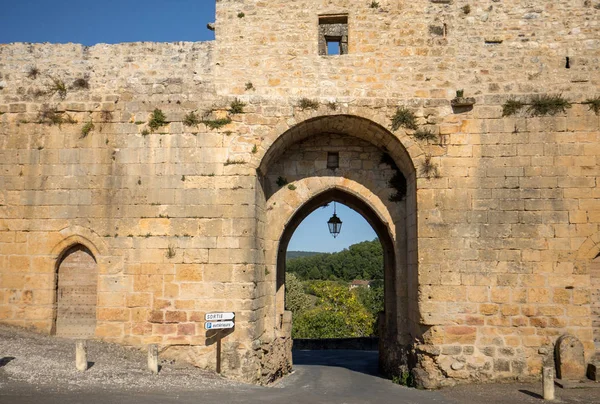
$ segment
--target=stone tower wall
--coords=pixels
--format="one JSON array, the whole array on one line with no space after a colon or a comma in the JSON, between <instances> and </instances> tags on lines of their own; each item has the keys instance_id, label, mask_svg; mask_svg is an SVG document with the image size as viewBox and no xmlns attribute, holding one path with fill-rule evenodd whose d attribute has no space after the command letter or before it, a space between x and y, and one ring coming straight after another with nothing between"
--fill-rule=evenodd
<instances>
[{"instance_id":1,"label":"stone tower wall","mask_svg":"<svg viewBox=\"0 0 600 404\"><path fill-rule=\"evenodd\" d=\"M320 1L268 2L222 0L217 3L216 42L206 43L79 45L20 44L0 45L0 319L6 323L52 331L55 312L56 269L62 253L76 243L84 244L96 257L99 272L96 337L137 346L159 342L165 355L181 357L207 368L215 367L215 336L203 329L204 312L235 310L237 328L223 339L223 371L228 375L254 382L271 380L285 370L287 342L273 331L276 271L270 267L278 247L266 238L270 225L264 188L256 169L283 133L309 120L324 116L354 116L371 123L361 128L362 138L381 148L389 143L374 128L388 128L398 105L416 112L418 125L439 135L439 140L418 141L411 130L399 129L393 134L413 166L416 192L406 214L416 226L405 265L411 319L419 382L429 387L456 381L537 376L545 351L565 332L581 338L589 358L594 353L590 264L600 249L600 117L582 102L600 95L599 11L594 1L556 1L533 5L524 1L490 1L464 8L468 2L382 1L373 9L368 1ZM348 55L319 56L319 15L348 14ZM502 104L513 97L528 102L533 94L560 94L574 105L554 116L534 116L525 110L504 118ZM476 102L473 107L452 108L450 102L461 89ZM155 108L164 111L168 124L149 131L148 123ZM242 115L228 111L236 98L247 104ZM193 111L207 123L183 125ZM300 109L301 98L319 102L315 109ZM305 195L289 192L290 207ZM232 122L216 128L209 127L227 116ZM87 80L89 87L75 86L77 78ZM85 137L83 129L89 121L95 126ZM308 125L305 133L317 133L320 127Z\"/></svg>"}]
</instances>

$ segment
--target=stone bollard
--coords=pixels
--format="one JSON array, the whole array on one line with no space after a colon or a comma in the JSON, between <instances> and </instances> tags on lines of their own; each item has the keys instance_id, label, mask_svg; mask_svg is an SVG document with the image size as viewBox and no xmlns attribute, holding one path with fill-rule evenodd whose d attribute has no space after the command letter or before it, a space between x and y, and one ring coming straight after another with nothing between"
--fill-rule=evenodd
<instances>
[{"instance_id":1,"label":"stone bollard","mask_svg":"<svg viewBox=\"0 0 600 404\"><path fill-rule=\"evenodd\" d=\"M154 374L158 374L159 370L158 351L158 346L155 344L150 344L148 347L148 367L150 371Z\"/></svg>"},{"instance_id":2,"label":"stone bollard","mask_svg":"<svg viewBox=\"0 0 600 404\"><path fill-rule=\"evenodd\" d=\"M83 340L77 340L76 343L76 366L77 370L81 372L85 372L88 368L87 355L87 341Z\"/></svg>"},{"instance_id":3,"label":"stone bollard","mask_svg":"<svg viewBox=\"0 0 600 404\"><path fill-rule=\"evenodd\" d=\"M544 367L542 376L543 382L543 396L544 400L554 400L555 398L554 372L554 367Z\"/></svg>"}]
</instances>

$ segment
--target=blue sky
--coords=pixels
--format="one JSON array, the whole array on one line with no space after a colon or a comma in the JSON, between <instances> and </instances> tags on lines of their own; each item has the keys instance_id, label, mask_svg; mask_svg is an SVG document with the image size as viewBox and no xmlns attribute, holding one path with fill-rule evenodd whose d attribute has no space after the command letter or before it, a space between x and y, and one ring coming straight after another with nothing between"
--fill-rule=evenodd
<instances>
[{"instance_id":1,"label":"blue sky","mask_svg":"<svg viewBox=\"0 0 600 404\"><path fill-rule=\"evenodd\" d=\"M372 240L377 237L375 232L365 219L358 213L344 205L338 203L336 208L338 217L343 221L340 235L335 240L329 232L327 222L333 214L333 203L324 208L318 208L309 215L299 226L296 230L288 246L288 251L303 251L334 252L339 251L355 243L366 240Z\"/></svg>"},{"instance_id":2,"label":"blue sky","mask_svg":"<svg viewBox=\"0 0 600 404\"><path fill-rule=\"evenodd\" d=\"M5 0L0 9L0 43L21 42L81 43L85 45L141 41L169 42L180 41L202 41L214 39L214 34L206 28L207 23L215 21L215 0L143 0L112 0L96 1L74 0Z\"/></svg>"},{"instance_id":3,"label":"blue sky","mask_svg":"<svg viewBox=\"0 0 600 404\"><path fill-rule=\"evenodd\" d=\"M187 41L204 41L214 39L214 34L206 28L207 23L215 21L215 0L173 0L169 1L147 0L112 0L96 1L70 0L22 0L20 1L4 1L0 11L0 43L23 42L78 43L90 46L99 43L116 43L140 41L166 42ZM374 239L376 235L368 223L356 212L342 205L338 205L338 215L343 221L342 232L335 240L328 232L327 221L333 212L333 205L325 209L319 208L306 218L296 231L289 245L290 250L329 252L339 251L357 242Z\"/></svg>"}]
</instances>

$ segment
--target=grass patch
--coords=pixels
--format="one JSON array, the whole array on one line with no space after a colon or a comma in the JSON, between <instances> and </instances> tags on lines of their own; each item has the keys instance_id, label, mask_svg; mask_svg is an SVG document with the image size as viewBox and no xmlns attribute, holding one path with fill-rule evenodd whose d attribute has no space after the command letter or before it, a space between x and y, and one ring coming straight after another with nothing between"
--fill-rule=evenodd
<instances>
[{"instance_id":1,"label":"grass patch","mask_svg":"<svg viewBox=\"0 0 600 404\"><path fill-rule=\"evenodd\" d=\"M369 6L370 8L374 9L378 9L380 7L380 3L376 1L372 1Z\"/></svg>"},{"instance_id":2,"label":"grass patch","mask_svg":"<svg viewBox=\"0 0 600 404\"><path fill-rule=\"evenodd\" d=\"M196 126L201 123L201 120L195 112L196 111L190 111L184 118L183 123L184 125L189 127L194 126Z\"/></svg>"},{"instance_id":3,"label":"grass patch","mask_svg":"<svg viewBox=\"0 0 600 404\"><path fill-rule=\"evenodd\" d=\"M238 19L239 17L240 19L245 17L245 13L243 12L239 12L237 15Z\"/></svg>"},{"instance_id":4,"label":"grass patch","mask_svg":"<svg viewBox=\"0 0 600 404\"><path fill-rule=\"evenodd\" d=\"M407 387L414 387L416 386L415 381L410 371L403 371L400 375L394 376L392 377L392 381L393 383Z\"/></svg>"},{"instance_id":5,"label":"grass patch","mask_svg":"<svg viewBox=\"0 0 600 404\"><path fill-rule=\"evenodd\" d=\"M438 135L437 135L432 131L428 129L418 129L413 135L414 138L421 141L435 141L439 139Z\"/></svg>"},{"instance_id":6,"label":"grass patch","mask_svg":"<svg viewBox=\"0 0 600 404\"><path fill-rule=\"evenodd\" d=\"M471 13L471 9L470 5L466 5L461 8L464 14L467 15Z\"/></svg>"},{"instance_id":7,"label":"grass patch","mask_svg":"<svg viewBox=\"0 0 600 404\"><path fill-rule=\"evenodd\" d=\"M508 99L503 105L503 110L502 117L514 115L520 111L524 108L526 104L523 102L519 100L515 99Z\"/></svg>"},{"instance_id":8,"label":"grass patch","mask_svg":"<svg viewBox=\"0 0 600 404\"><path fill-rule=\"evenodd\" d=\"M560 95L559 94L553 95L545 95L537 95L532 97L528 111L534 116L555 115L559 113L566 113L566 109L571 108L571 103Z\"/></svg>"},{"instance_id":9,"label":"grass patch","mask_svg":"<svg viewBox=\"0 0 600 404\"><path fill-rule=\"evenodd\" d=\"M171 259L175 257L176 256L176 252L174 247L170 245L167 249L166 254L165 254L168 259Z\"/></svg>"},{"instance_id":10,"label":"grass patch","mask_svg":"<svg viewBox=\"0 0 600 404\"><path fill-rule=\"evenodd\" d=\"M258 151L257 145L254 145L251 152L253 153L251 154L256 154Z\"/></svg>"},{"instance_id":11,"label":"grass patch","mask_svg":"<svg viewBox=\"0 0 600 404\"><path fill-rule=\"evenodd\" d=\"M297 187L295 185L291 184L289 184L288 187L288 189L293 191L297 189Z\"/></svg>"},{"instance_id":12,"label":"grass patch","mask_svg":"<svg viewBox=\"0 0 600 404\"><path fill-rule=\"evenodd\" d=\"M88 122L82 127L81 132L81 137L79 138L86 138L89 134L94 128L94 125L92 120L91 120Z\"/></svg>"},{"instance_id":13,"label":"grass patch","mask_svg":"<svg viewBox=\"0 0 600 404\"><path fill-rule=\"evenodd\" d=\"M211 120L202 120L202 123L206 125L208 128L213 129L218 129L227 125L231 123L232 121L230 117L229 117L224 118Z\"/></svg>"},{"instance_id":14,"label":"grass patch","mask_svg":"<svg viewBox=\"0 0 600 404\"><path fill-rule=\"evenodd\" d=\"M417 119L414 113L407 108L403 106L398 107L392 119L391 126L392 131L395 131L402 127L407 129L414 130L418 130Z\"/></svg>"},{"instance_id":15,"label":"grass patch","mask_svg":"<svg viewBox=\"0 0 600 404\"><path fill-rule=\"evenodd\" d=\"M600 115L600 96L596 96L598 97L588 99L582 104L588 105L589 109L589 110L594 111L596 115Z\"/></svg>"},{"instance_id":16,"label":"grass patch","mask_svg":"<svg viewBox=\"0 0 600 404\"><path fill-rule=\"evenodd\" d=\"M255 90L255 88L252 82L247 82L245 85L245 89L246 91Z\"/></svg>"},{"instance_id":17,"label":"grass patch","mask_svg":"<svg viewBox=\"0 0 600 404\"><path fill-rule=\"evenodd\" d=\"M155 131L161 127L167 125L166 116L163 111L157 108L152 112L150 119L148 123L148 127L153 131Z\"/></svg>"},{"instance_id":18,"label":"grass patch","mask_svg":"<svg viewBox=\"0 0 600 404\"><path fill-rule=\"evenodd\" d=\"M148 136L150 133L151 132L147 129L145 128L141 131L141 135L144 137Z\"/></svg>"},{"instance_id":19,"label":"grass patch","mask_svg":"<svg viewBox=\"0 0 600 404\"><path fill-rule=\"evenodd\" d=\"M299 102L298 107L303 111L308 109L317 110L319 107L319 102L315 100L311 100L307 98L301 98Z\"/></svg>"},{"instance_id":20,"label":"grass patch","mask_svg":"<svg viewBox=\"0 0 600 404\"><path fill-rule=\"evenodd\" d=\"M232 114L240 114L244 113L244 107L247 105L238 99L235 99L235 100L231 102L229 112Z\"/></svg>"}]
</instances>

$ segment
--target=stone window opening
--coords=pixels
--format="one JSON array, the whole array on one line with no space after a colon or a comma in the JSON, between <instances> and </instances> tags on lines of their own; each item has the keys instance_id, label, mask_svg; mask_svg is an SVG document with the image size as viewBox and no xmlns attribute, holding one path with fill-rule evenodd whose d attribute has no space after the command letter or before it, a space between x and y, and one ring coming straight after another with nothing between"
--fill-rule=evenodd
<instances>
[{"instance_id":1,"label":"stone window opening","mask_svg":"<svg viewBox=\"0 0 600 404\"><path fill-rule=\"evenodd\" d=\"M330 169L334 170L339 168L339 153L337 152L328 152L327 159L327 168Z\"/></svg>"},{"instance_id":2,"label":"stone window opening","mask_svg":"<svg viewBox=\"0 0 600 404\"><path fill-rule=\"evenodd\" d=\"M330 15L328 16L319 16L319 39L318 44L319 50L319 54L324 56L329 55L344 55L348 53L348 15Z\"/></svg>"}]
</instances>

